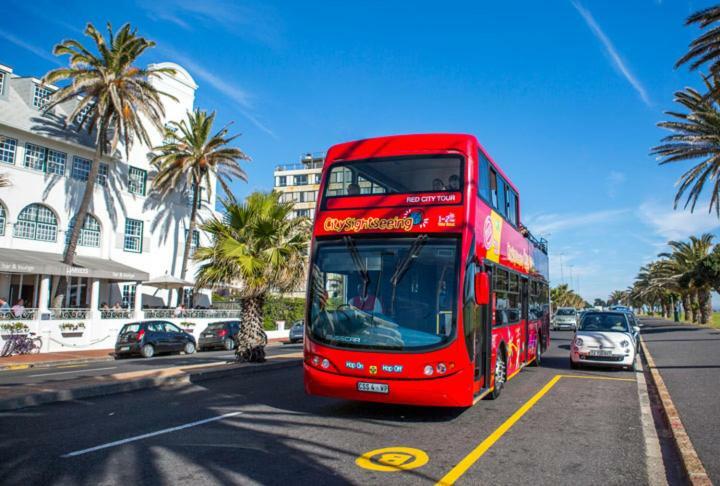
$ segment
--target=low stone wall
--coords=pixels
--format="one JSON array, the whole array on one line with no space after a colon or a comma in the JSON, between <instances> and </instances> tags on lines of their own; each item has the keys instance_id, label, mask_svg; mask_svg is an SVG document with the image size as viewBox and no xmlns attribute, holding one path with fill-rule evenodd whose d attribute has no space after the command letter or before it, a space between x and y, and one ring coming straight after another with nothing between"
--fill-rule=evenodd
<instances>
[{"instance_id":1,"label":"low stone wall","mask_svg":"<svg viewBox=\"0 0 720 486\"><path fill-rule=\"evenodd\" d=\"M133 319L86 319L81 321L75 320L59 320L23 321L29 330L42 338L43 345L41 352L54 352L76 350L108 349L114 347L119 331L125 323L133 321ZM209 323L218 321L220 319L182 318L161 319L170 322L192 333L197 340ZM290 330L273 330L266 331L269 339L287 338ZM65 323L78 324L80 321L85 325L84 329L70 330L64 330L59 327ZM184 322L194 322L194 327L186 327L180 324ZM0 336L0 350L5 340Z\"/></svg>"}]
</instances>

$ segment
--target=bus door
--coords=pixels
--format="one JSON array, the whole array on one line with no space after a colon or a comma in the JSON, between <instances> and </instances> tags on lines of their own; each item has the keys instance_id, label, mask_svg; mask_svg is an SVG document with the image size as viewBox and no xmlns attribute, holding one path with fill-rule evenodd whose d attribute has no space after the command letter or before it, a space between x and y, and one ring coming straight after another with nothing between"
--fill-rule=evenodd
<instances>
[{"instance_id":1,"label":"bus door","mask_svg":"<svg viewBox=\"0 0 720 486\"><path fill-rule=\"evenodd\" d=\"M529 303L529 282L527 277L521 277L520 287L521 297L521 319L524 336L522 340L524 351L522 354L523 362L527 363L529 359L530 330L529 319L529 311L528 307Z\"/></svg>"},{"instance_id":2,"label":"bus door","mask_svg":"<svg viewBox=\"0 0 720 486\"><path fill-rule=\"evenodd\" d=\"M465 292L463 311L463 323L465 330L465 337L468 354L473 363L474 371L473 381L480 386L475 392L480 393L487 387L488 379L487 372L489 368L489 353L488 355L490 336L489 329L489 305L478 305L476 299L475 275L482 271L482 267L471 261L466 267Z\"/></svg>"}]
</instances>

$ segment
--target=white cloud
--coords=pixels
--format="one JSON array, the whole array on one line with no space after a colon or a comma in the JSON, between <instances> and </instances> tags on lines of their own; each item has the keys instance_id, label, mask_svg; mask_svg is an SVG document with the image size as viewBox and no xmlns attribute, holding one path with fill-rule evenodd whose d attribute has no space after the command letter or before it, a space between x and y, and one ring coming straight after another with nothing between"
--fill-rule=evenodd
<instances>
[{"instance_id":1,"label":"white cloud","mask_svg":"<svg viewBox=\"0 0 720 486\"><path fill-rule=\"evenodd\" d=\"M603 45L614 66L619 70L622 75L636 91L642 100L647 106L651 106L652 104L644 87L629 69L611 41L597 23L591 13L577 1L572 1L572 4L582 17L595 36Z\"/></svg>"},{"instance_id":2,"label":"white cloud","mask_svg":"<svg viewBox=\"0 0 720 486\"><path fill-rule=\"evenodd\" d=\"M652 201L647 201L640 206L638 213L641 220L651 227L655 234L667 240L674 240L685 239L692 235L697 235L706 232L712 232L720 226L720 220L715 214L698 211L692 213L686 210L673 210L665 206Z\"/></svg>"},{"instance_id":3,"label":"white cloud","mask_svg":"<svg viewBox=\"0 0 720 486\"><path fill-rule=\"evenodd\" d=\"M62 62L57 57L52 54L50 49L44 49L28 43L8 32L0 29L0 36L9 42L37 56L57 65L62 65Z\"/></svg>"},{"instance_id":4,"label":"white cloud","mask_svg":"<svg viewBox=\"0 0 720 486\"><path fill-rule=\"evenodd\" d=\"M258 119L256 115L251 112L252 108L252 96L246 91L234 84L230 83L210 70L188 57L167 47L157 49L175 60L189 71L193 76L203 80L222 94L235 102L238 110L241 114L260 130L277 139L277 135L269 128Z\"/></svg>"},{"instance_id":5,"label":"white cloud","mask_svg":"<svg viewBox=\"0 0 720 486\"><path fill-rule=\"evenodd\" d=\"M615 220L629 213L629 209L619 209L617 210L607 210L584 213L567 214L563 215L557 214L541 214L527 219L527 225L535 235L541 235L551 233L556 233L575 228L580 228L591 224L595 224L607 222Z\"/></svg>"}]
</instances>

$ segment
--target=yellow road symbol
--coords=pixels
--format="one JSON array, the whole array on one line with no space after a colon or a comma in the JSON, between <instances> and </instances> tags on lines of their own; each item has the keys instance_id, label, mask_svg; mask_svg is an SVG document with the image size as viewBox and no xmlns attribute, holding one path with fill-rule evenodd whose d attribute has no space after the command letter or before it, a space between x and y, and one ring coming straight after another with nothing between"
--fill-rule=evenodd
<instances>
[{"instance_id":1,"label":"yellow road symbol","mask_svg":"<svg viewBox=\"0 0 720 486\"><path fill-rule=\"evenodd\" d=\"M356 466L370 470L386 472L394 472L413 469L420 467L426 464L429 460L427 453L418 449L406 447L387 447L367 452L356 459Z\"/></svg>"}]
</instances>

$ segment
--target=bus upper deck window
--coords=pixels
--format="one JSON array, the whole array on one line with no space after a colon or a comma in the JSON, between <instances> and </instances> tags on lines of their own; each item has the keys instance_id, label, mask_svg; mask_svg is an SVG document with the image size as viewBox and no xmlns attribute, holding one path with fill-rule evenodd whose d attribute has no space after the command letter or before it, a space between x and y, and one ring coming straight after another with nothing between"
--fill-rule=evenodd
<instances>
[{"instance_id":1,"label":"bus upper deck window","mask_svg":"<svg viewBox=\"0 0 720 486\"><path fill-rule=\"evenodd\" d=\"M492 205L495 209L498 209L498 179L497 174L494 170L490 169L489 173L490 179L490 201Z\"/></svg>"},{"instance_id":2,"label":"bus upper deck window","mask_svg":"<svg viewBox=\"0 0 720 486\"><path fill-rule=\"evenodd\" d=\"M490 178L489 168L489 164L488 160L483 153L479 150L478 157L478 191L480 196L487 201L491 200L490 199L489 176Z\"/></svg>"}]
</instances>

